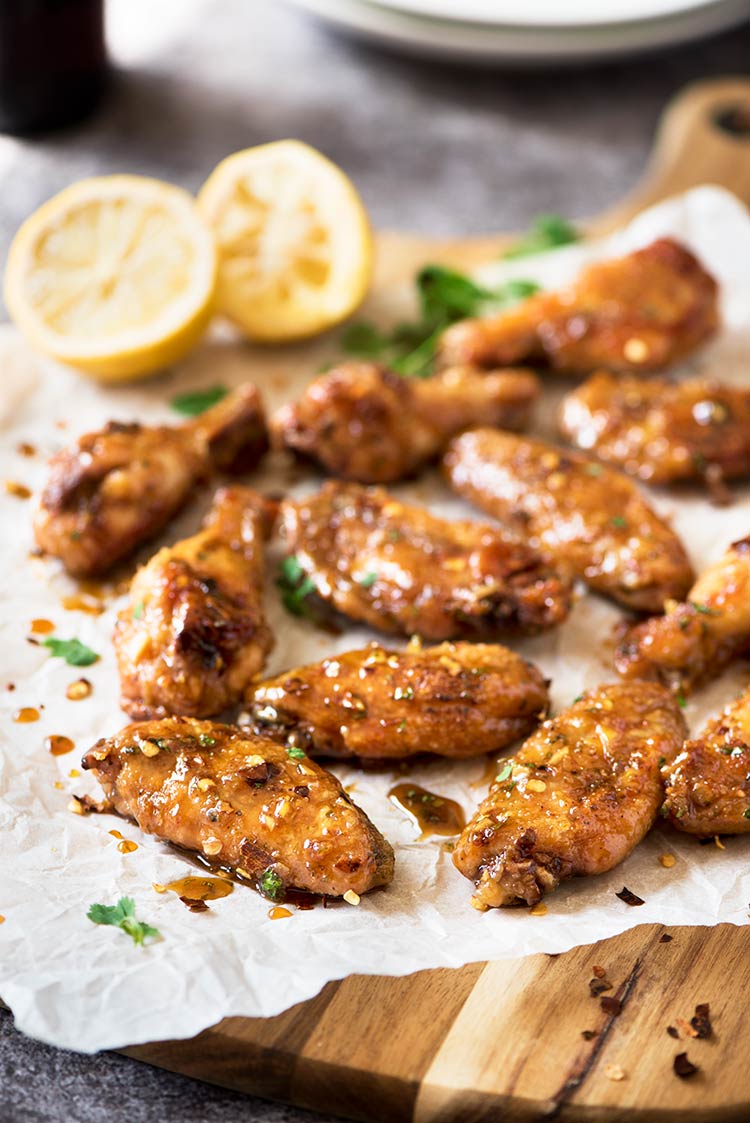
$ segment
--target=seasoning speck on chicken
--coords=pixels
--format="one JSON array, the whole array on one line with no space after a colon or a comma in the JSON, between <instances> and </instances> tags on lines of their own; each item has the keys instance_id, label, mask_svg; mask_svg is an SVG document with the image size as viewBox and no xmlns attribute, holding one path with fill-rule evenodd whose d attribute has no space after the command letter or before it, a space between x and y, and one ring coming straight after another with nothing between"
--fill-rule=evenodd
<instances>
[{"instance_id":1,"label":"seasoning speck on chicken","mask_svg":"<svg viewBox=\"0 0 750 1123\"><path fill-rule=\"evenodd\" d=\"M263 536L268 516L264 499L251 489L238 486L219 490L200 533L161 550L133 577L128 603L119 615L113 636L120 674L122 707L132 718L143 719L179 715L203 718L215 715L240 701L246 687L262 669L273 640L263 612Z\"/></svg>"},{"instance_id":2,"label":"seasoning speck on chicken","mask_svg":"<svg viewBox=\"0 0 750 1123\"><path fill-rule=\"evenodd\" d=\"M647 372L662 369L683 358L713 336L719 327L718 286L694 255L679 243L666 237L625 256L588 265L571 286L557 292L541 292L495 317L463 320L444 331L439 349L443 365L468 364L494 368L521 363L544 363L561 373L584 374L601 367L615 371Z\"/></svg>"},{"instance_id":3,"label":"seasoning speck on chicken","mask_svg":"<svg viewBox=\"0 0 750 1123\"><path fill-rule=\"evenodd\" d=\"M351 361L331 370L313 381L299 400L282 407L271 422L278 443L300 456L314 460L331 476L367 483L391 483L411 475L441 454L450 438L469 426L484 423L511 429L524 428L539 390L538 380L529 370L481 371L457 367L425 380L405 378L375 363Z\"/></svg>"},{"instance_id":4,"label":"seasoning speck on chicken","mask_svg":"<svg viewBox=\"0 0 750 1123\"><path fill-rule=\"evenodd\" d=\"M563 571L585 581L593 589L636 611L660 611L667 599L684 597L694 577L684 547L672 529L652 510L634 482L625 475L581 456L528 438L483 427L466 432L452 441L444 458L445 471L454 490L486 512L526 535L531 545Z\"/></svg>"},{"instance_id":5,"label":"seasoning speck on chicken","mask_svg":"<svg viewBox=\"0 0 750 1123\"><path fill-rule=\"evenodd\" d=\"M635 682L606 685L588 693L559 715L544 722L508 762L456 844L452 858L458 870L477 885L472 903L480 911L496 907L535 903L565 879L607 872L626 858L653 825L663 799L660 763L674 760L687 732L677 701L667 690L654 683Z\"/></svg>"},{"instance_id":6,"label":"seasoning speck on chicken","mask_svg":"<svg viewBox=\"0 0 750 1123\"><path fill-rule=\"evenodd\" d=\"M135 821L142 830L203 857L251 882L274 898L283 898L285 888L339 897L351 890L360 895L393 879L394 856L390 845L345 792L336 777L308 758L291 758L282 745L231 726L180 718L129 725L114 737L100 740L84 757L83 765L95 774L117 813Z\"/></svg>"},{"instance_id":7,"label":"seasoning speck on chicken","mask_svg":"<svg viewBox=\"0 0 750 1123\"><path fill-rule=\"evenodd\" d=\"M87 434L51 458L49 479L42 495L34 526L37 544L43 551L59 558L70 573L81 578L103 573L159 531L187 501L195 485L217 471L246 472L259 461L269 447L265 419L257 389L248 383L190 422L176 427L111 422L101 430Z\"/></svg>"},{"instance_id":8,"label":"seasoning speck on chicken","mask_svg":"<svg viewBox=\"0 0 750 1123\"><path fill-rule=\"evenodd\" d=\"M250 693L251 719L257 731L318 755L376 760L399 760L422 752L462 759L500 750L530 732L547 711L548 693L542 673L524 659L500 645L449 643L417 651L394 652L376 644L325 659L321 663L300 667L258 685Z\"/></svg>"},{"instance_id":9,"label":"seasoning speck on chicken","mask_svg":"<svg viewBox=\"0 0 750 1123\"><path fill-rule=\"evenodd\" d=\"M382 489L329 481L315 495L301 500L282 502L279 515L282 533L304 574L314 583L317 596L347 617L388 633L419 636L436 641L456 638L493 639L508 633L531 633L557 625L569 614L570 586L521 541L493 527L469 521L451 522L399 501Z\"/></svg>"}]
</instances>

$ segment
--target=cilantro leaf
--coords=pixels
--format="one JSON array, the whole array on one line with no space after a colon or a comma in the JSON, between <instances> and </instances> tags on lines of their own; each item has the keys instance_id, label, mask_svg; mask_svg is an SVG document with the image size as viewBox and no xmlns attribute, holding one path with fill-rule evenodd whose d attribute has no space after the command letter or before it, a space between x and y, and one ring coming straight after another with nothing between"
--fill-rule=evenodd
<instances>
[{"instance_id":1,"label":"cilantro leaf","mask_svg":"<svg viewBox=\"0 0 750 1123\"><path fill-rule=\"evenodd\" d=\"M132 618L135 620L139 620L143 617L144 609L144 601L138 601L134 606L132 612Z\"/></svg>"},{"instance_id":2,"label":"cilantro leaf","mask_svg":"<svg viewBox=\"0 0 750 1123\"><path fill-rule=\"evenodd\" d=\"M378 578L378 574L372 571L367 573L361 578L359 579L358 584L365 589L369 589L374 585Z\"/></svg>"},{"instance_id":3,"label":"cilantro leaf","mask_svg":"<svg viewBox=\"0 0 750 1123\"><path fill-rule=\"evenodd\" d=\"M287 754L289 758L294 759L304 759L306 756L305 752L300 748L296 746L287 746Z\"/></svg>"},{"instance_id":4,"label":"cilantro leaf","mask_svg":"<svg viewBox=\"0 0 750 1123\"><path fill-rule=\"evenodd\" d=\"M501 771L496 775L495 780L497 782L502 782L506 780L511 776L513 767L512 762L508 762L503 767Z\"/></svg>"},{"instance_id":5,"label":"cilantro leaf","mask_svg":"<svg viewBox=\"0 0 750 1123\"><path fill-rule=\"evenodd\" d=\"M267 897L276 901L283 892L284 885L283 879L271 866L264 871L259 880L258 885L261 892Z\"/></svg>"},{"instance_id":6,"label":"cilantro leaf","mask_svg":"<svg viewBox=\"0 0 750 1123\"><path fill-rule=\"evenodd\" d=\"M145 938L150 937L155 938L160 936L159 931L146 923L137 920L135 916L135 904L133 899L129 897L121 897L116 905L110 906L97 903L91 905L86 915L95 924L118 927L133 939L134 943L138 946L143 946Z\"/></svg>"},{"instance_id":7,"label":"cilantro leaf","mask_svg":"<svg viewBox=\"0 0 750 1123\"><path fill-rule=\"evenodd\" d=\"M65 640L52 637L48 637L42 641L43 645L48 648L52 656L64 659L70 666L88 666L97 662L100 656L76 638Z\"/></svg>"},{"instance_id":8,"label":"cilantro leaf","mask_svg":"<svg viewBox=\"0 0 750 1123\"><path fill-rule=\"evenodd\" d=\"M364 358L378 359L389 344L388 336L371 323L364 321L350 324L342 333L341 342L342 349L347 353Z\"/></svg>"},{"instance_id":9,"label":"cilantro leaf","mask_svg":"<svg viewBox=\"0 0 750 1123\"><path fill-rule=\"evenodd\" d=\"M561 216L553 214L544 214L538 216L532 221L529 232L503 255L507 259L516 259L540 253L579 241L579 235L574 226Z\"/></svg>"},{"instance_id":10,"label":"cilantro leaf","mask_svg":"<svg viewBox=\"0 0 750 1123\"><path fill-rule=\"evenodd\" d=\"M217 384L206 389L189 392L175 396L171 401L171 408L184 416L191 417L198 416L222 400L229 392L226 386Z\"/></svg>"},{"instance_id":11,"label":"cilantro leaf","mask_svg":"<svg viewBox=\"0 0 750 1123\"><path fill-rule=\"evenodd\" d=\"M284 559L281 563L276 584L282 594L282 602L289 613L298 617L307 616L313 616L309 605L305 603L308 596L316 590L315 582L306 575L297 557L293 555Z\"/></svg>"}]
</instances>

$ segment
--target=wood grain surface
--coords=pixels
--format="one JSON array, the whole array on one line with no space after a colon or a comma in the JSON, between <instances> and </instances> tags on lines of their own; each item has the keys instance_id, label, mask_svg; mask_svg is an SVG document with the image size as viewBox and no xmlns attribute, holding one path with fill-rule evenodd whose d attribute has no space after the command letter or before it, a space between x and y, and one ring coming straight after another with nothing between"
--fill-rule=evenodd
<instances>
[{"instance_id":1,"label":"wood grain surface","mask_svg":"<svg viewBox=\"0 0 750 1123\"><path fill-rule=\"evenodd\" d=\"M750 987L750 927L719 926L711 929L640 926L617 937L559 955L423 972L403 978L353 977L327 985L318 996L271 1019L229 1018L191 1040L154 1043L125 1050L131 1057L210 1082L350 1118L387 1123L471 1123L532 1120L727 1123L750 1121L750 1072L746 1002ZM701 183L720 183L750 203L750 79L726 79L690 86L666 110L644 180L627 199L587 224L590 235L607 233L646 206ZM468 269L501 252L513 235L503 234L443 242L386 232L379 237L375 305L390 285L409 277L429 259ZM666 1032L679 1018L688 1023L700 1003L709 1003L714 1033L707 1039L677 1040ZM614 987L605 995L619 999L620 1013L608 1012L588 988L596 968L603 968ZM673 1074L673 1058L684 1051L700 1071L684 1080Z\"/></svg>"}]
</instances>

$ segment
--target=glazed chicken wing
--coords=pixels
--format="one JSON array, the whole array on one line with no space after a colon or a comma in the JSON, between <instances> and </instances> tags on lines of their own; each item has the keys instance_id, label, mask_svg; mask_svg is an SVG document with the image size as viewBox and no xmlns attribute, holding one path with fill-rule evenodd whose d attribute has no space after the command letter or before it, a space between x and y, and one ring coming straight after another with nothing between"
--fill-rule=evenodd
<instances>
[{"instance_id":1,"label":"glazed chicken wing","mask_svg":"<svg viewBox=\"0 0 750 1123\"><path fill-rule=\"evenodd\" d=\"M246 487L220 489L202 530L192 537L160 550L132 579L128 604L119 615L113 638L120 672L122 708L135 719L181 715L200 718L217 714L240 701L246 687L262 669L273 641L262 610L265 513L263 498Z\"/></svg>"},{"instance_id":2,"label":"glazed chicken wing","mask_svg":"<svg viewBox=\"0 0 750 1123\"><path fill-rule=\"evenodd\" d=\"M533 905L565 879L607 872L625 859L653 825L663 800L660 761L671 762L679 752L686 730L675 697L657 684L636 682L603 686L587 694L558 716L545 721L499 772L487 796L457 842L453 855L456 868L477 886L471 902L478 910L520 904Z\"/></svg>"},{"instance_id":3,"label":"glazed chicken wing","mask_svg":"<svg viewBox=\"0 0 750 1123\"><path fill-rule=\"evenodd\" d=\"M491 527L467 521L450 523L422 509L401 503L384 490L328 481L318 493L306 499L281 503L280 524L289 552L295 555L303 573L313 582L318 597L346 616L385 632L407 635L418 634L430 640L493 638L508 632L531 633L559 624L569 612L570 587L523 544Z\"/></svg>"},{"instance_id":4,"label":"glazed chicken wing","mask_svg":"<svg viewBox=\"0 0 750 1123\"><path fill-rule=\"evenodd\" d=\"M716 676L733 660L750 654L750 537L733 544L724 556L701 575L691 589L685 602L668 605L666 614L643 621L630 629L616 651L615 664L619 673L627 678L656 679L674 688L685 691Z\"/></svg>"},{"instance_id":5,"label":"glazed chicken wing","mask_svg":"<svg viewBox=\"0 0 750 1123\"><path fill-rule=\"evenodd\" d=\"M407 379L374 363L349 362L321 376L310 385L300 400L282 407L272 423L279 443L294 453L315 460L329 475L366 483L390 483L409 476L441 454L451 436L472 425L483 423L514 429L524 428L540 386L533 373L521 370L482 372L457 367L425 380Z\"/></svg>"},{"instance_id":6,"label":"glazed chicken wing","mask_svg":"<svg viewBox=\"0 0 750 1123\"><path fill-rule=\"evenodd\" d=\"M443 365L465 364L496 367L525 363L542 363L565 374L587 373L599 367L620 371L651 371L666 367L687 355L716 332L719 324L717 283L685 247L666 237L623 257L589 265L572 285L558 292L542 292L494 318L464 320L447 329L442 338L440 352Z\"/></svg>"},{"instance_id":7,"label":"glazed chicken wing","mask_svg":"<svg viewBox=\"0 0 750 1123\"><path fill-rule=\"evenodd\" d=\"M660 484L705 478L728 479L750 475L750 391L725 385L708 378L694 378L679 383L664 379L643 379L636 377L618 377L607 372L599 372L564 399L560 419L561 430L571 443L649 483Z\"/></svg>"},{"instance_id":8,"label":"glazed chicken wing","mask_svg":"<svg viewBox=\"0 0 750 1123\"><path fill-rule=\"evenodd\" d=\"M300 753L291 758L283 746L235 727L183 718L129 725L116 736L98 741L83 759L83 768L92 769L117 813L134 820L142 830L199 855L222 868L229 869L276 899L287 887L338 897L349 891L359 894L392 881L394 861L392 848L364 814L351 800L334 776Z\"/></svg>"},{"instance_id":9,"label":"glazed chicken wing","mask_svg":"<svg viewBox=\"0 0 750 1123\"><path fill-rule=\"evenodd\" d=\"M84 435L73 445L51 457L49 480L43 492L35 521L36 542L44 552L59 557L70 574L83 577L103 573L159 531L187 501L196 483L209 477L215 471L246 471L257 463L268 445L264 415L257 390L248 383L196 419L177 427L110 422L104 429Z\"/></svg>"},{"instance_id":10,"label":"glazed chicken wing","mask_svg":"<svg viewBox=\"0 0 750 1123\"><path fill-rule=\"evenodd\" d=\"M319 755L377 760L396 760L427 752L459 760L502 749L530 731L547 711L548 695L544 677L533 665L500 645L447 643L435 648L397 652L375 644L295 669L257 686L251 693L251 718L257 731Z\"/></svg>"},{"instance_id":11,"label":"glazed chicken wing","mask_svg":"<svg viewBox=\"0 0 750 1123\"><path fill-rule=\"evenodd\" d=\"M636 611L660 611L667 599L685 596L693 576L684 548L675 533L655 514L630 478L585 458L530 439L490 429L477 429L462 434L451 443L443 462L453 489L488 513L526 534L532 546L595 590Z\"/></svg>"},{"instance_id":12,"label":"glazed chicken wing","mask_svg":"<svg viewBox=\"0 0 750 1123\"><path fill-rule=\"evenodd\" d=\"M706 837L722 834L738 834L750 832L750 689L726 707L722 714L710 722L699 738L686 741L682 751L671 765L665 768L667 778L665 815L674 827L690 834Z\"/></svg>"}]
</instances>

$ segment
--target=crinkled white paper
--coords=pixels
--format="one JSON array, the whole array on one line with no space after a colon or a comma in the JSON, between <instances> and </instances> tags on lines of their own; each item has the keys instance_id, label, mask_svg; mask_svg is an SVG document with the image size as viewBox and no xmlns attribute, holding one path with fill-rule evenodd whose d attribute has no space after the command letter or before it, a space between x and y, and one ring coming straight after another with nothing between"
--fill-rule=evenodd
<instances>
[{"instance_id":1,"label":"crinkled white paper","mask_svg":"<svg viewBox=\"0 0 750 1123\"><path fill-rule=\"evenodd\" d=\"M272 1015L318 992L326 982L352 973L405 974L421 969L570 949L645 922L684 924L747 923L750 897L750 838L729 839L723 851L658 827L623 865L608 875L568 884L548 898L548 915L536 917L521 909L478 914L469 905L471 886L454 868L440 838L418 841L415 827L386 797L394 777L336 765L336 771L396 849L396 879L387 890L362 899L360 906L297 912L290 919L270 920L268 902L242 886L203 914L190 914L173 893L157 895L151 887L195 871L166 845L111 816L74 817L66 808L72 792L97 791L91 776L69 776L83 749L126 723L119 709L115 662L110 640L117 598L99 618L62 608L61 598L76 588L55 563L32 558L31 504L3 494L0 503L2 570L0 629L0 840L0 993L24 1032L58 1045L88 1051L166 1038L188 1037L228 1015ZM10 328L0 336L4 394L0 400L1 476L38 489L45 479L44 457L81 432L111 419L175 419L167 403L176 391L253 378L274 406L300 389L286 369L299 363L300 351L279 356L219 341L206 345L173 375L147 384L108 389L34 358ZM722 283L725 330L688 368L739 382L750 378L750 220L738 201L718 189L703 188L646 212L615 239L485 269L486 280L525 275L551 286L572 277L584 261L644 244L659 235L674 234L693 248ZM564 706L585 687L610 679L611 631L620 614L614 607L588 594L559 631L517 645L551 676L554 706ZM695 494L653 494L654 505L673 518L698 570L719 556L730 542L750 532L750 489L743 487L731 507L717 510ZM359 628L334 639L283 613L269 578L269 612L277 640L269 673L360 644L372 636ZM103 657L81 672L95 684L91 698L68 702L65 687L82 673L27 642L32 617L52 619L59 637L77 636ZM485 761L413 766L408 778L460 801L469 816L484 792ZM114 903L122 894L135 897L138 916L160 929L162 940L140 949L117 929L95 926L85 916L91 902ZM747 681L747 668L737 667L689 702L687 717L694 731ZM433 476L398 490L450 516L468 513ZM169 542L195 529L209 497L208 491L163 537ZM76 741L76 752L55 759L43 747L49 734L64 734ZM288 473L277 465L266 470L258 485L278 490L289 485ZM409 311L407 288L389 294L385 303L394 316ZM13 710L44 704L38 723L13 724ZM309 348L309 375L333 352L331 342ZM548 395L538 429L551 434L557 388ZM628 907L613 895L625 884L646 900L641 908ZM122 855L109 831L117 827L139 850ZM41 450L35 458L24 458L16 450L22 440ZM677 857L673 869L663 869L657 858L668 851Z\"/></svg>"}]
</instances>

